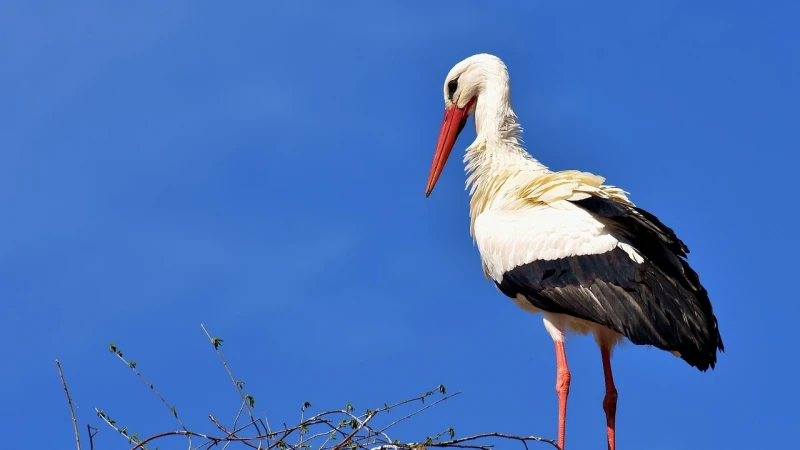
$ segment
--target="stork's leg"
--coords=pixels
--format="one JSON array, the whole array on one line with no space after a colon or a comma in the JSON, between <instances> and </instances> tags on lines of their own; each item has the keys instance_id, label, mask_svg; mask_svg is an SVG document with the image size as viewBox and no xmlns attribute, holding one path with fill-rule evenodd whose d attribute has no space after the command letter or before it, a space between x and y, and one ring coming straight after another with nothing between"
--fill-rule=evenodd
<instances>
[{"instance_id":1,"label":"stork's leg","mask_svg":"<svg viewBox=\"0 0 800 450\"><path fill-rule=\"evenodd\" d=\"M565 351L563 340L556 340L555 344L557 367L556 391L558 395L559 408L558 427L558 446L563 450L565 441L565 429L567 400L571 376L569 371Z\"/></svg>"},{"instance_id":2,"label":"stork's leg","mask_svg":"<svg viewBox=\"0 0 800 450\"><path fill-rule=\"evenodd\" d=\"M615 450L615 417L618 394L614 384L610 361L610 347L606 344L601 344L601 350L606 390L603 402L603 408L606 414L607 426L607 434L608 450Z\"/></svg>"}]
</instances>

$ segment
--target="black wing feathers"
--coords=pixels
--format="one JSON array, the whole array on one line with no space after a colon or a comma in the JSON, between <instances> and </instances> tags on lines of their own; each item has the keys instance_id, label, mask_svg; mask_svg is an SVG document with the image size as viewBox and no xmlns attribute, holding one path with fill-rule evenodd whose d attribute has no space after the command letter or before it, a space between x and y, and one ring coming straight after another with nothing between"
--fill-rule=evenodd
<instances>
[{"instance_id":1,"label":"black wing feathers","mask_svg":"<svg viewBox=\"0 0 800 450\"><path fill-rule=\"evenodd\" d=\"M502 292L511 297L522 294L536 307L549 312L566 314L603 325L622 334L635 344L653 345L664 350L679 352L684 360L701 370L715 367L717 349L724 350L714 314L707 293L700 283L699 278L684 259L689 250L673 231L651 214L641 209L598 197L591 197L573 203L592 213L622 240L631 244L645 259L637 264L623 249L617 248L604 254L576 256L553 260L534 261L508 271L497 285Z\"/></svg>"},{"instance_id":2,"label":"black wing feathers","mask_svg":"<svg viewBox=\"0 0 800 450\"><path fill-rule=\"evenodd\" d=\"M619 237L625 239L635 248L676 280L690 283L686 288L693 289L699 288L699 283L691 282L686 275L680 258L686 258L689 252L688 248L676 235L673 230L665 225L654 215L640 208L633 207L607 199L592 196L583 200L572 202L582 208L594 214ZM694 276L695 282L697 277L693 271Z\"/></svg>"}]
</instances>

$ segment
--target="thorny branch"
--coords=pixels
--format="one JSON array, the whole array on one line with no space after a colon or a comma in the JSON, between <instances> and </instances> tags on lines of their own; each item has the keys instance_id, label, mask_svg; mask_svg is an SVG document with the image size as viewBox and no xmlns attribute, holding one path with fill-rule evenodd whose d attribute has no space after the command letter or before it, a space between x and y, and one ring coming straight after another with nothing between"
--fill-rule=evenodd
<instances>
[{"instance_id":1,"label":"thorny branch","mask_svg":"<svg viewBox=\"0 0 800 450\"><path fill-rule=\"evenodd\" d=\"M236 379L220 349L223 340L210 334L202 323L201 327L212 344L242 401L231 427L227 427L213 415L208 416L214 427L223 434L217 435L189 428L178 416L176 410L142 373L137 370L135 362L126 360L119 349L112 343L109 349L132 370L168 408L180 426L180 430L166 431L141 439L138 433L129 432L127 427L121 427L103 410L95 408L97 414L106 424L133 444L132 450L158 450L147 447L169 436L182 436L187 438L190 450L205 450L219 445L224 450L231 444L242 444L255 450L426 450L432 448L458 448L482 450L493 450L497 440L518 441L528 450L528 442L546 443L558 449L554 440L535 436L520 436L496 432L483 433L457 438L453 427L417 442L405 442L390 438L386 432L398 424L414 417L439 404L462 393L458 392L448 394L443 384L422 395L368 410L361 414L356 413L354 407L348 403L344 409L334 409L307 416L311 404L307 401L302 405L300 422L291 426L284 424L282 429L270 429L266 418L257 418L253 413L255 398L242 390L244 382ZM77 449L81 450L77 422L60 364L56 361L72 415L76 436ZM421 402L422 405L394 420L389 420L392 409L402 409ZM91 450L94 449L94 437L98 430L88 425ZM250 421L240 426L238 424L244 410L248 413ZM202 442L195 447L192 443L192 437ZM380 416L385 423L378 425L375 417ZM437 395L436 400L426 403L426 399Z\"/></svg>"}]
</instances>

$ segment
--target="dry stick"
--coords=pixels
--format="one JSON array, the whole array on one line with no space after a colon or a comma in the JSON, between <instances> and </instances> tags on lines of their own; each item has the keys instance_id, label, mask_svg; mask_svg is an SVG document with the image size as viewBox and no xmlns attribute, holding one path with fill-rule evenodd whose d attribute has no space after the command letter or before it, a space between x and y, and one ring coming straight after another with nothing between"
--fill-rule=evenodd
<instances>
[{"instance_id":1,"label":"dry stick","mask_svg":"<svg viewBox=\"0 0 800 450\"><path fill-rule=\"evenodd\" d=\"M172 435L185 436L194 435L209 440L202 446L215 445L220 443L241 442L253 448L259 448L247 441L268 439L277 434L284 434L276 442L268 446L265 450L273 449L294 431L304 426L323 424L329 426L345 438L330 450L339 450L351 440L359 447L366 449L359 441L366 438L362 437L353 440L361 430L365 429L371 434L382 435L388 439L383 431L434 406L462 392L455 392L429 404L391 423L381 430L373 430L367 425L376 414L390 409L396 406L419 400L431 394L402 401L394 405L376 409L367 415L357 417L348 411L342 410L332 410L317 414L295 426L286 428L282 430L251 437L241 437L236 434L257 421L246 424L241 427L229 430L222 426L212 415L208 416L212 421L227 436L219 437L214 437L199 433L184 430L162 433L150 437L138 443L132 450L143 448L146 443L159 438ZM527 441L546 442L559 449L554 440L533 436L518 436L494 432L435 442L427 441L423 444L418 444L411 448L408 444L389 444L375 447L371 450L384 450L417 449L421 447L458 448L484 450L492 450L493 445L468 442L484 438L493 437L520 441L528 450ZM343 413L358 421L359 426L348 435L330 423L324 416L336 413ZM317 436L301 440L301 444ZM234 381L232 374L228 369L229 374ZM437 438L444 434L440 433ZM363 422L360 417L364 417Z\"/></svg>"},{"instance_id":2,"label":"dry stick","mask_svg":"<svg viewBox=\"0 0 800 450\"><path fill-rule=\"evenodd\" d=\"M293 431L305 425L308 426L320 424L324 424L331 428L332 432L320 433L320 436L327 434L329 435L325 442L326 443L331 440L330 435L332 433L337 433L346 439L348 438L346 433L337 426L333 425L331 420L322 418L325 416L335 414L342 414L356 420L360 426L365 423L358 417L346 410L330 410L319 413L311 417L304 422L287 430ZM305 443L311 438L305 439L299 444L295 446L295 448L299 447L301 443ZM385 408L381 408L374 412L380 412L387 409ZM355 443L362 448L366 447L360 444L359 444L356 439ZM320 450L325 447L324 445L319 448Z\"/></svg>"},{"instance_id":3,"label":"dry stick","mask_svg":"<svg viewBox=\"0 0 800 450\"><path fill-rule=\"evenodd\" d=\"M359 431L366 426L379 411L375 410L364 421L345 438L338 444L332 450L339 450L343 446Z\"/></svg>"},{"instance_id":4,"label":"dry stick","mask_svg":"<svg viewBox=\"0 0 800 450\"><path fill-rule=\"evenodd\" d=\"M91 425L87 424L87 431L89 439L90 449L90 450L94 450L93 438L97 433L99 431L98 429L91 426ZM94 430L94 433L91 431Z\"/></svg>"},{"instance_id":5,"label":"dry stick","mask_svg":"<svg viewBox=\"0 0 800 450\"><path fill-rule=\"evenodd\" d=\"M247 402L243 400L241 405L234 420L232 428L236 430L230 433L236 433L240 430L237 429L237 424L239 420ZM225 428L221 426L213 416L214 415L209 415L212 421L223 431L228 432ZM270 436L272 435L269 426L267 422L267 442L269 443ZM229 445L232 441L226 441L225 445L222 448L222 450L226 450ZM242 430L248 427L256 422L252 422L241 428ZM258 429L257 425L256 427L257 431ZM258 447L253 446L254 448Z\"/></svg>"},{"instance_id":6,"label":"dry stick","mask_svg":"<svg viewBox=\"0 0 800 450\"><path fill-rule=\"evenodd\" d=\"M246 403L244 400L241 405L233 422L233 427L231 428L237 428L237 424L241 416L241 414L245 407Z\"/></svg>"},{"instance_id":7,"label":"dry stick","mask_svg":"<svg viewBox=\"0 0 800 450\"><path fill-rule=\"evenodd\" d=\"M357 420L360 426L364 424L362 420L345 410L333 410L318 414L309 419L304 423L307 425L315 425L319 423L323 423L329 426L333 429L333 433L328 431L315 434L303 439L295 445L295 448L303 448L302 446L313 440L323 436L328 436L321 446L319 446L318 450L324 449L326 444L330 441L334 433L337 432L347 439L346 434L336 427L331 424L329 420L321 419L322 416L335 413L341 413ZM357 439L349 438L361 448L367 448L363 445L359 441L369 437L369 433L374 433L375 431L367 425L366 427L368 434L366 437L361 437ZM386 411L386 407L375 410L375 413L379 412ZM388 436L384 434L384 437L390 442L391 440ZM311 422L315 420L319 420L319 422Z\"/></svg>"},{"instance_id":8,"label":"dry stick","mask_svg":"<svg viewBox=\"0 0 800 450\"><path fill-rule=\"evenodd\" d=\"M323 431L325 432L320 432L309 436L301 441L297 444L296 443L295 448L303 448L302 446L316 439L326 436L330 437L331 433L330 431ZM330 440L326 439L325 443L326 443ZM321 448L325 446L323 444L323 446Z\"/></svg>"},{"instance_id":9,"label":"dry stick","mask_svg":"<svg viewBox=\"0 0 800 450\"><path fill-rule=\"evenodd\" d=\"M358 437L354 439L351 438L351 441L355 443L360 447L367 448L366 446L360 442L365 440L368 442L371 437L378 438L376 437L381 436L388 442L392 442L392 440L385 432L373 429L372 427L366 426L366 422L362 422L359 418L355 418L361 426L362 424L368 433L364 436ZM387 408L378 408L373 412L376 413L387 411Z\"/></svg>"},{"instance_id":10,"label":"dry stick","mask_svg":"<svg viewBox=\"0 0 800 450\"><path fill-rule=\"evenodd\" d=\"M386 426L379 430L379 433L382 433L401 422L410 418L436 405L449 399L462 393L461 391L448 395L413 412L408 414L405 416L398 419Z\"/></svg>"},{"instance_id":11,"label":"dry stick","mask_svg":"<svg viewBox=\"0 0 800 450\"><path fill-rule=\"evenodd\" d=\"M313 425L323 423L328 424L336 432L344 436L344 443L351 439L362 429L371 430L366 425L366 420L362 420L349 412L344 410L331 410L315 415L295 426L276 431L245 438L237 435L237 433L256 423L252 422L232 431L221 425L213 415L209 415L210 420L222 431L229 435L224 438L220 438L220 441L226 441L226 445L233 441L241 442L255 449L259 448L247 441L251 440L262 439L266 438L268 440L273 436L279 433L285 433L282 437L278 438L276 442L268 446L266 450L274 448L287 437L290 433L299 429L304 425ZM338 428L331 425L320 417L334 413L341 413L355 419L359 422L359 426L355 433L349 436ZM448 395L440 399L423 407L392 423L380 431L372 431L372 433L381 434L388 439L384 431L400 422L420 413L442 402L462 393L461 391ZM419 397L403 400L389 406L376 409L372 415L376 413L386 411L405 404L421 400L430 395L430 393ZM246 407L246 400L241 404ZM371 419L371 415L364 418ZM307 442L307 439L300 442L303 443ZM229 439L231 437L236 439Z\"/></svg>"},{"instance_id":12,"label":"dry stick","mask_svg":"<svg viewBox=\"0 0 800 450\"><path fill-rule=\"evenodd\" d=\"M240 442L252 448L257 449L258 447L247 441L266 438L268 440L279 433L283 433L282 437L277 438L276 442L268 446L265 450L269 450L276 447L288 437L291 433L300 429L304 426L311 426L321 424L329 425L336 432L344 436L344 442L352 438L358 431L367 427L367 420L362 421L357 417L344 410L331 410L320 413L307 419L303 422L297 425L274 431L266 435L261 435L249 437L241 437L236 434L245 429L254 423L252 422L232 431L223 426L213 415L209 415L210 420L222 431L228 435L223 438L217 438L221 441L226 441L226 444L233 441ZM343 413L355 419L359 422L359 426L354 433L349 436L338 428L331 425L330 421L321 417L336 413ZM385 407L374 411L372 415L385 410ZM371 415L366 417L371 420Z\"/></svg>"},{"instance_id":13,"label":"dry stick","mask_svg":"<svg viewBox=\"0 0 800 450\"><path fill-rule=\"evenodd\" d=\"M533 441L549 443L554 447L558 449L559 448L555 440L534 436L518 436L495 432L484 433L471 436L438 442L429 443L425 443L426 446L431 447L453 447L462 442L466 442L488 437L496 437L520 441L524 443L528 441Z\"/></svg>"},{"instance_id":14,"label":"dry stick","mask_svg":"<svg viewBox=\"0 0 800 450\"><path fill-rule=\"evenodd\" d=\"M161 438L167 436L171 436L175 435L180 436L195 436L210 440L215 442L215 443L221 440L201 433L191 431L181 430L174 430L176 431L165 432L154 435L148 438L143 440L133 447L131 450L137 450L143 448L145 444L153 440Z\"/></svg>"},{"instance_id":15,"label":"dry stick","mask_svg":"<svg viewBox=\"0 0 800 450\"><path fill-rule=\"evenodd\" d=\"M325 422L324 424L328 426L332 429L331 433L337 433L341 435L345 438L347 438L347 435L338 427L329 422ZM355 442L357 446L363 449L367 448L362 444L361 444L356 440L351 442ZM331 440L331 439L330 435L328 439L326 439L325 444ZM322 450L324 447L324 445L319 447L319 450Z\"/></svg>"},{"instance_id":16,"label":"dry stick","mask_svg":"<svg viewBox=\"0 0 800 450\"><path fill-rule=\"evenodd\" d=\"M522 436L512 435L496 432L491 432L453 439L445 441L427 441L423 444L417 444L410 446L406 444L391 444L387 441L385 445L371 448L371 450L416 450L427 447L472 449L477 450L493 450L493 444L468 443L472 441L492 437L519 441L528 449L527 441L547 442L558 449L556 442L552 440L535 436ZM222 442L240 442L252 447L258 448L248 442L249 440L263 439L265 435L250 437L241 437L235 434L251 425L249 423L235 430L228 430L210 415L211 419L220 430L226 433L226 436L216 437L190 431L179 430L158 434L138 443L132 450L140 449L146 443L159 438L172 435L181 435L185 436L189 434L202 437L210 441L203 445L216 445ZM382 408L366 416L364 421L351 433L330 450L339 450L357 435L361 429L370 429L368 423L378 412L382 412L386 409ZM342 411L329 411L317 415L307 420L304 425L324 424L333 426L319 416ZM280 433L284 435L277 441L280 442L288 436L291 432L297 430L302 424L274 432L274 434ZM433 404L414 412L412 415L417 414ZM275 448L278 444L274 443L268 448ZM340 430L333 428L344 435Z\"/></svg>"},{"instance_id":17,"label":"dry stick","mask_svg":"<svg viewBox=\"0 0 800 450\"><path fill-rule=\"evenodd\" d=\"M130 449L133 450L137 450L143 448L146 443L168 436L186 436L190 435L200 437L211 441L215 444L225 441L233 441L247 443L247 440L253 440L257 438L250 438L229 436L224 438L211 436L198 432L182 430L175 430L173 431L163 432L149 437L141 441L135 446Z\"/></svg>"},{"instance_id":18,"label":"dry stick","mask_svg":"<svg viewBox=\"0 0 800 450\"><path fill-rule=\"evenodd\" d=\"M232 431L230 431L225 427L217 421L217 420L213 415L209 415L210 420L222 431L228 434L225 439L226 443L223 447L224 450L233 440L227 439L231 437L238 438L240 437L236 433L250 426L253 422L249 423L245 425L239 429L235 429ZM258 447L244 440L243 443L251 447L251 448L258 449Z\"/></svg>"},{"instance_id":19,"label":"dry stick","mask_svg":"<svg viewBox=\"0 0 800 450\"><path fill-rule=\"evenodd\" d=\"M377 435L383 435L389 441L391 441L385 433L385 431L399 423L412 417L436 405L462 393L462 391L459 391L452 394L446 395L438 400L423 407L393 422L379 430L371 430ZM400 401L390 406L377 409L374 413L391 410L392 408L416 401L421 401L424 403L425 398L433 394L436 390L433 390L419 397L416 397ZM362 426L366 425L366 421L362 423L358 418L346 411L341 411L345 414L356 419ZM369 438L369 434L365 437L360 438L355 441L359 446L364 446L357 441ZM368 433L371 429L367 426Z\"/></svg>"},{"instance_id":20,"label":"dry stick","mask_svg":"<svg viewBox=\"0 0 800 450\"><path fill-rule=\"evenodd\" d=\"M391 441L385 433L385 431L399 423L412 417L436 405L462 393L462 391L459 391L445 396L393 422L379 430L373 430L371 431L377 435L382 435L389 441ZM421 396L400 401L394 404L382 408L378 408L375 412L388 411L399 406L418 401L422 401L424 404L424 399L429 396L433 395L433 393L441 388L441 384L436 390L432 390ZM345 414L355 418L360 422L360 420L348 412L346 411L341 411ZM359 438L356 442L364 439L365 438L369 439L369 435L363 438ZM368 431L372 430L368 426Z\"/></svg>"},{"instance_id":21,"label":"dry stick","mask_svg":"<svg viewBox=\"0 0 800 450\"><path fill-rule=\"evenodd\" d=\"M559 448L554 440L535 436L519 436L496 432L490 432L439 442L428 442L417 444L413 446L406 444L388 444L377 447L373 449L416 449L428 447L458 448L479 449L489 450L494 447L492 445L468 444L464 444L467 442L489 437L496 437L504 439L515 440L520 441L527 448L527 441L531 441L542 442L550 444L557 449ZM252 440L252 437L247 438L230 435L223 437L216 437L193 431L177 430L160 433L152 436L136 444L131 450L138 450L144 447L145 444L154 440L168 436L184 436L191 435L203 438L208 440L215 444L225 441L232 441L241 442L247 444L247 440ZM339 450L353 436L363 427L360 427L355 430L336 446L331 450ZM364 422L364 426L374 417L377 413L373 413Z\"/></svg>"},{"instance_id":22,"label":"dry stick","mask_svg":"<svg viewBox=\"0 0 800 450\"><path fill-rule=\"evenodd\" d=\"M237 428L237 424L242 412L243 411L245 406L245 402L242 402L242 405L241 405L233 422L233 424L232 428L235 429ZM231 441L228 441L223 445L222 450L226 450L229 445L230 445ZM216 419L212 416L214 415L209 415L212 421L216 422Z\"/></svg>"},{"instance_id":23,"label":"dry stick","mask_svg":"<svg viewBox=\"0 0 800 450\"><path fill-rule=\"evenodd\" d=\"M59 374L62 384L68 403L73 424L76 441L77 450L81 450L81 446L80 442L78 426L76 417L74 411L73 403L70 394L69 394L67 386L60 363L57 358L55 361Z\"/></svg>"},{"instance_id":24,"label":"dry stick","mask_svg":"<svg viewBox=\"0 0 800 450\"><path fill-rule=\"evenodd\" d=\"M428 397L434 394L436 390L432 390L421 396L406 399L398 402L392 405L389 405L388 409L396 408L396 407L404 405L411 402L422 401L424 404L424 398ZM446 396L448 398L463 393L460 391L456 392L456 393Z\"/></svg>"},{"instance_id":25,"label":"dry stick","mask_svg":"<svg viewBox=\"0 0 800 450\"><path fill-rule=\"evenodd\" d=\"M301 409L300 425L304 423L305 413L306 405L305 407L305 403ZM297 444L295 444L296 447L299 446L300 442L302 442L303 438L303 434L301 431L298 436Z\"/></svg>"},{"instance_id":26,"label":"dry stick","mask_svg":"<svg viewBox=\"0 0 800 450\"><path fill-rule=\"evenodd\" d=\"M340 411L329 411L308 419L300 424L280 430L275 431L268 434L249 437L241 437L237 434L250 426L254 423L251 422L233 430L229 430L218 421L213 415L209 415L209 418L215 425L219 429L228 435L224 438L220 438L220 441L230 441L229 437L234 437L236 441L240 441L245 444L254 448L258 448L247 440L265 439L269 439L282 432L284 436L277 440L279 441L290 435L291 433L300 429L304 426L311 426L321 424L329 424L328 420L319 417L322 415ZM271 448L277 445L277 441L276 443L267 448ZM346 435L342 431L341 435Z\"/></svg>"},{"instance_id":27,"label":"dry stick","mask_svg":"<svg viewBox=\"0 0 800 450\"><path fill-rule=\"evenodd\" d=\"M258 434L262 434L262 433L257 424L251 408L245 396L227 364L225 359L221 352L215 344L215 350L241 398L244 403L252 422L255 427ZM201 327L213 345L214 341L210 334L202 323ZM257 448L261 449L261 441L259 441L259 445Z\"/></svg>"}]
</instances>

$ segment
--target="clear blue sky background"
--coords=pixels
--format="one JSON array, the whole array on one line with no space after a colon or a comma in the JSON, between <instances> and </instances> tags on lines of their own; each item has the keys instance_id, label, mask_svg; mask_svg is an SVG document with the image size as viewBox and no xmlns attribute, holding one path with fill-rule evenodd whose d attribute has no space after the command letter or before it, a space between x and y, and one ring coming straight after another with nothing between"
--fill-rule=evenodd
<instances>
[{"instance_id":1,"label":"clear blue sky background","mask_svg":"<svg viewBox=\"0 0 800 450\"><path fill-rule=\"evenodd\" d=\"M7 449L49 444L69 448L72 430L53 360L61 358L82 420L100 428L100 448L125 448L127 444L92 415L96 406L143 435L176 427L155 398L106 348L115 341L194 426L206 426L208 412L230 421L237 407L236 395L198 325L202 322L224 339L229 363L275 421L293 421L305 399L317 410L353 402L360 409L415 395L441 383L465 393L402 430L401 438L422 437L453 425L459 435L491 430L556 437L555 363L552 343L538 318L521 312L482 277L477 249L471 244L461 153L475 136L471 120L431 199L422 195L443 111L442 86L450 66L472 53L494 52L509 65L514 99L529 150L551 168L588 170L631 192L632 199L670 224L691 247L691 260L711 294L726 346L715 372L701 373L665 352L629 345L617 352L614 363L619 391L619 448L674 449L733 449L795 446L798 419L796 255L796 173L800 110L800 6L794 2L696 1L598 2L331 1L5 2L0 2L0 317L3 336L0 382L0 420ZM575 338L567 348L573 374L567 444L573 449L604 448L603 380L599 354L591 338Z\"/></svg>"}]
</instances>

